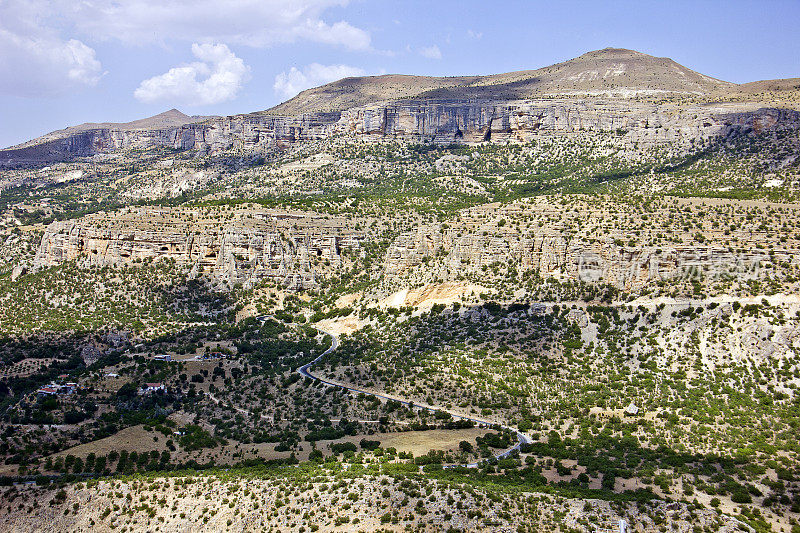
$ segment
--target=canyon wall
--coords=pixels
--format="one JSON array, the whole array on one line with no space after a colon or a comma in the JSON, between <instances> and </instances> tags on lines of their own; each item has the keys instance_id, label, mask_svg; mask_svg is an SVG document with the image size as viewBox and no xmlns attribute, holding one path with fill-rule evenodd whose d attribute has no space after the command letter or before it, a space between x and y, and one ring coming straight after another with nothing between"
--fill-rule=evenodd
<instances>
[{"instance_id":1,"label":"canyon wall","mask_svg":"<svg viewBox=\"0 0 800 533\"><path fill-rule=\"evenodd\" d=\"M508 204L488 204L467 209L447 223L422 224L394 238L384 255L382 277L387 288L469 278L488 285L499 276L527 276L612 285L622 290L637 291L653 284L681 279L707 283L726 279L757 280L770 275L769 265L799 265L800 259L777 235L747 217L747 210L736 211L736 230L723 227L700 230L670 226L670 230L639 231L636 222L616 223L623 216L632 216L625 205L603 203L601 207L585 205L568 216L559 205L549 205L547 197ZM292 290L317 288L322 278L336 274L364 259L364 244L371 239L369 220L340 218L303 212L252 210L233 213L190 208L137 207L50 223L41 240L32 267L36 270L74 260L84 266L122 266L148 260L170 260L227 288L239 284L247 288L265 279ZM670 209L689 210L689 206L665 206L647 216L665 220Z\"/></svg>"},{"instance_id":2,"label":"canyon wall","mask_svg":"<svg viewBox=\"0 0 800 533\"><path fill-rule=\"evenodd\" d=\"M474 233L458 236L455 231L429 226L401 236L391 245L386 255L385 270L390 277L402 278L416 267L426 262L426 269L447 280L454 280L461 276L473 276L479 279L489 277L495 268L510 266L519 274L533 272L542 278L609 284L623 290L636 290L654 282L701 274L705 276L741 275L757 276L759 262L769 260L769 255L755 251L739 254L712 245L698 246L691 245L663 248L620 245L612 239L593 241L568 238L556 232L544 229L519 236L506 234L484 235ZM441 264L427 261L437 256L443 257Z\"/></svg>"},{"instance_id":3,"label":"canyon wall","mask_svg":"<svg viewBox=\"0 0 800 533\"><path fill-rule=\"evenodd\" d=\"M356 257L365 238L364 234L350 229L349 224L342 220L310 216L289 215L281 213L256 212L231 220L203 218L201 213L180 209L137 208L107 215L90 216L75 220L54 222L48 226L42 239L32 266L35 270L74 260L85 266L120 266L150 259L156 260L171 259L180 265L191 267L192 276L207 275L216 283L230 287L239 284L248 287L265 278L291 289L307 289L317 287L320 275L336 270L344 263L343 250L351 250Z\"/></svg>"},{"instance_id":4,"label":"canyon wall","mask_svg":"<svg viewBox=\"0 0 800 533\"><path fill-rule=\"evenodd\" d=\"M772 232L762 229L742 215L736 230L730 231L723 228L704 230L705 236L698 237L698 231L675 227L665 231L641 232L635 223L619 224L615 221L630 214L623 205L595 209L585 206L569 220L558 205L549 205L546 198L502 206L494 204L464 210L458 218L447 223L426 224L398 236L387 249L384 264L385 279L392 285L408 286L443 281L455 281L466 278L489 285L500 276L526 276L533 274L542 279L607 284L628 291L636 291L659 282L696 281L703 284L735 278L740 281L763 279L771 275L767 265L799 265L800 258ZM667 213L663 212L648 216L666 219Z\"/></svg>"},{"instance_id":5,"label":"canyon wall","mask_svg":"<svg viewBox=\"0 0 800 533\"><path fill-rule=\"evenodd\" d=\"M372 138L398 137L417 141L432 140L438 143L525 140L537 135L583 131L614 132L624 137L625 141L640 147L669 144L688 146L697 141L784 128L800 128L800 113L794 110L762 108L754 104L723 104L682 107L639 102L592 99L543 99L512 102L441 101L405 101L387 102L350 109L340 113L319 113L289 117L274 116L258 113L220 118L171 128L151 130L129 130L97 129L79 132L63 138L0 152L0 165L9 166L60 161L102 153L157 147L212 153L231 151L246 154L257 154L284 148L292 143L342 135Z\"/></svg>"},{"instance_id":6,"label":"canyon wall","mask_svg":"<svg viewBox=\"0 0 800 533\"><path fill-rule=\"evenodd\" d=\"M565 100L548 99L516 102L398 102L352 109L344 112L333 128L336 133L355 135L401 136L432 139L438 142L470 142L514 140L523 141L539 134L585 131L614 132L625 136L628 142L651 145L674 143L687 145L693 141L727 136L736 133L762 132L771 129L800 127L800 113L792 110L761 108L751 105L692 106L688 108L625 101Z\"/></svg>"}]
</instances>

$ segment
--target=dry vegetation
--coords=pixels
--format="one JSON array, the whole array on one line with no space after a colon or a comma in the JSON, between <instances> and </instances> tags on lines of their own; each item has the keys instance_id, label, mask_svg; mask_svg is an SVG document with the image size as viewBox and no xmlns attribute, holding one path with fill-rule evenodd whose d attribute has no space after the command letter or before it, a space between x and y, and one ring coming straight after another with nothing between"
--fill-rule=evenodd
<instances>
[{"instance_id":1,"label":"dry vegetation","mask_svg":"<svg viewBox=\"0 0 800 533\"><path fill-rule=\"evenodd\" d=\"M792 80L735 86L691 72L664 81L663 71L683 66L624 50L605 50L545 69L494 76L438 79L394 76L348 79L303 93L272 112L317 111L418 95L558 98L552 110L563 104L565 92L592 93L583 104L600 110L620 82L632 93L607 105L658 110L611 129L592 125L527 131L524 137L490 127L485 142L438 144L419 136L337 135L255 149L179 150L150 146L44 167L2 171L0 183L0 527L17 531L463 531L468 530L585 532L617 528L624 519L633 531L800 532L800 219L798 158L797 89ZM179 125L187 119L171 113L152 124ZM307 376L297 371L320 357Z\"/></svg>"}]
</instances>

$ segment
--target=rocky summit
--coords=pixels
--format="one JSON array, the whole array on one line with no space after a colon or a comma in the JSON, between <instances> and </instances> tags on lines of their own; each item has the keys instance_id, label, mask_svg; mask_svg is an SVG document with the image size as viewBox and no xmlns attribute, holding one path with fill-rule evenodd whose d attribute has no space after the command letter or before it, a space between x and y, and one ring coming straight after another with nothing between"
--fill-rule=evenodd
<instances>
[{"instance_id":1,"label":"rocky summit","mask_svg":"<svg viewBox=\"0 0 800 533\"><path fill-rule=\"evenodd\" d=\"M350 77L310 89L269 110L229 116L188 116L175 109L131 123L81 123L0 152L0 531L403 531L797 533L800 529L800 90L797 78L735 84L705 76L671 60L608 47L549 67L485 76L432 77L397 75Z\"/></svg>"}]
</instances>

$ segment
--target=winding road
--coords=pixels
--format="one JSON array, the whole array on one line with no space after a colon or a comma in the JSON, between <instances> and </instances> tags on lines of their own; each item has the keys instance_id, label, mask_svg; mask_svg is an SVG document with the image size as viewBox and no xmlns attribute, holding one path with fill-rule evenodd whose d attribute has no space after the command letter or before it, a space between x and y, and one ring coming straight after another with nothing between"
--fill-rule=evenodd
<instances>
[{"instance_id":1,"label":"winding road","mask_svg":"<svg viewBox=\"0 0 800 533\"><path fill-rule=\"evenodd\" d=\"M489 421L470 417L458 414L439 406L413 402L407 399L391 395L383 394L361 389L313 374L309 369L327 355L333 352L339 345L339 338L332 333L319 328L314 327L320 332L331 337L331 346L312 361L298 368L297 372L304 377L319 381L327 385L340 388L355 393L362 393L379 399L395 401L408 406L433 412L439 411L449 414L454 418L473 422L483 427L498 426L512 432L518 437L515 445L494 456L497 459L505 458L520 448L522 444L532 443L530 437L516 429ZM479 463L445 465L444 468L452 468L458 466L476 468ZM262 321L273 317L267 316L257 318Z\"/></svg>"}]
</instances>

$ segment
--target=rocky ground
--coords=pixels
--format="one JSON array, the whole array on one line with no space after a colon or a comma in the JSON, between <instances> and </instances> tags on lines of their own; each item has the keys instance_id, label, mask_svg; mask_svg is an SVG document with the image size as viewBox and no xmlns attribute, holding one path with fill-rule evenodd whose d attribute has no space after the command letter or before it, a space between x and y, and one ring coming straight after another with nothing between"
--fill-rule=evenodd
<instances>
[{"instance_id":1,"label":"rocky ground","mask_svg":"<svg viewBox=\"0 0 800 533\"><path fill-rule=\"evenodd\" d=\"M287 531L481 531L563 531L584 532L617 529L620 520L625 520L630 530L640 532L677 531L729 532L753 530L743 522L691 504L653 501L636 504L564 498L524 492L499 492L411 476L400 477L327 471L323 469L308 475L276 476L270 479L229 474L133 478L77 484L64 489L18 488L5 490L0 516L5 526L15 531Z\"/></svg>"},{"instance_id":2,"label":"rocky ground","mask_svg":"<svg viewBox=\"0 0 800 533\"><path fill-rule=\"evenodd\" d=\"M12 530L217 531L592 531L617 529L622 519L635 531L743 531L795 533L800 529L800 450L797 439L800 374L800 120L796 80L737 85L700 75L669 60L610 48L537 71L449 79L391 76L352 78L310 90L272 111L225 117L188 117L175 111L127 124L84 124L0 152L0 484L0 527ZM312 374L358 388L349 392L296 372L325 352ZM473 427L462 415L506 426ZM479 461L477 469L442 468Z\"/></svg>"}]
</instances>

